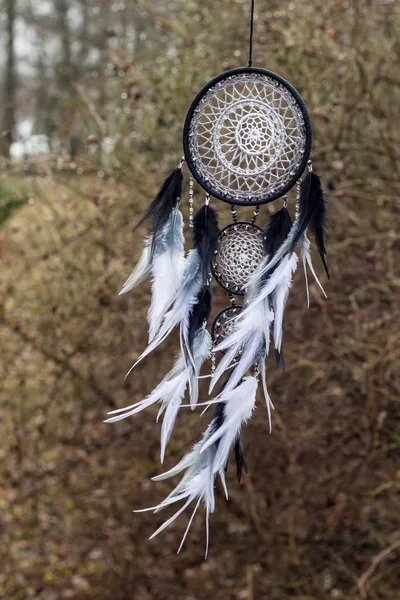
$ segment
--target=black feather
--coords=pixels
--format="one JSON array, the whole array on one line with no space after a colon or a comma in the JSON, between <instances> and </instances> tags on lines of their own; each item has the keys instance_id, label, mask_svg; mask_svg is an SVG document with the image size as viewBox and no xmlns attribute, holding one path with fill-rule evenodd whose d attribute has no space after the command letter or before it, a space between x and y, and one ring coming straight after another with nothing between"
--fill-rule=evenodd
<instances>
[{"instance_id":1,"label":"black feather","mask_svg":"<svg viewBox=\"0 0 400 600\"><path fill-rule=\"evenodd\" d=\"M243 449L241 444L240 435L239 435L235 443L234 448L235 459L237 471L237 479L240 484L243 470L247 473L247 465L245 461ZM225 418L225 413L226 403L219 403L216 407L214 414L213 421L214 424L212 433L218 430L223 425ZM221 387L220 392L221 393L229 381L232 374L231 372ZM224 468L224 471L227 472L228 464L228 460ZM216 444L217 449L220 440L217 440Z\"/></svg>"},{"instance_id":2,"label":"black feather","mask_svg":"<svg viewBox=\"0 0 400 600\"><path fill-rule=\"evenodd\" d=\"M224 411L225 405L222 403L218 403L214 412L213 423L213 428L212 433L213 433L219 429L223 424L224 420ZM225 385L226 385L226 381L222 387L222 390ZM216 443L218 444L219 440Z\"/></svg>"},{"instance_id":3,"label":"black feather","mask_svg":"<svg viewBox=\"0 0 400 600\"><path fill-rule=\"evenodd\" d=\"M241 443L240 437L236 441L234 449L236 465L237 473L237 479L239 484L241 481L243 469L247 474L247 466L245 461L243 449Z\"/></svg>"},{"instance_id":4,"label":"black feather","mask_svg":"<svg viewBox=\"0 0 400 600\"><path fill-rule=\"evenodd\" d=\"M181 197L183 177L182 174L182 169L179 167L170 173L163 183L156 197L151 203L146 213L134 228L133 231L135 231L150 217L152 217L153 223L153 236L156 236L158 231L161 229L168 219L171 213L172 209L176 207Z\"/></svg>"},{"instance_id":5,"label":"black feather","mask_svg":"<svg viewBox=\"0 0 400 600\"><path fill-rule=\"evenodd\" d=\"M316 205L309 226L314 235L317 248L329 280L330 276L326 259L325 235L327 227L327 203L324 196L321 181L319 177L315 174L315 201Z\"/></svg>"},{"instance_id":6,"label":"black feather","mask_svg":"<svg viewBox=\"0 0 400 600\"><path fill-rule=\"evenodd\" d=\"M225 417L225 403L220 402L216 406L213 417L213 429L212 434L216 431L223 425ZM231 372L223 383L220 388L219 393L223 393L222 392L229 381L232 374ZM217 447L220 440L216 440Z\"/></svg>"},{"instance_id":7,"label":"black feather","mask_svg":"<svg viewBox=\"0 0 400 600\"><path fill-rule=\"evenodd\" d=\"M196 332L203 327L204 322L207 321L211 311L212 293L211 286L206 285L198 295L196 303L189 318L188 344L191 355L193 354L193 342Z\"/></svg>"},{"instance_id":8,"label":"black feather","mask_svg":"<svg viewBox=\"0 0 400 600\"><path fill-rule=\"evenodd\" d=\"M209 286L204 287L198 295L197 299L197 303L194 307L190 317L190 328L194 331L202 327L205 321L207 321L211 311L212 291Z\"/></svg>"},{"instance_id":9,"label":"black feather","mask_svg":"<svg viewBox=\"0 0 400 600\"><path fill-rule=\"evenodd\" d=\"M220 231L218 225L218 216L215 210L208 205L204 205L195 215L193 221L193 242L194 248L198 250L202 264L203 278L203 285L207 285L209 277L210 263L216 247Z\"/></svg>"},{"instance_id":10,"label":"black feather","mask_svg":"<svg viewBox=\"0 0 400 600\"><path fill-rule=\"evenodd\" d=\"M277 368L281 367L283 372L285 372L285 365L284 358L282 350L280 351L275 349L276 364Z\"/></svg>"},{"instance_id":11,"label":"black feather","mask_svg":"<svg viewBox=\"0 0 400 600\"><path fill-rule=\"evenodd\" d=\"M283 207L275 213L270 216L267 228L266 228L264 236L264 246L267 255L273 256L286 239L292 226L292 219L286 207Z\"/></svg>"},{"instance_id":12,"label":"black feather","mask_svg":"<svg viewBox=\"0 0 400 600\"><path fill-rule=\"evenodd\" d=\"M299 202L299 218L296 233L291 243L290 252L293 252L295 247L308 226L314 234L318 250L329 279L329 273L326 258L326 251L324 239L327 217L326 202L324 196L320 177L311 170L307 175L301 186Z\"/></svg>"}]
</instances>

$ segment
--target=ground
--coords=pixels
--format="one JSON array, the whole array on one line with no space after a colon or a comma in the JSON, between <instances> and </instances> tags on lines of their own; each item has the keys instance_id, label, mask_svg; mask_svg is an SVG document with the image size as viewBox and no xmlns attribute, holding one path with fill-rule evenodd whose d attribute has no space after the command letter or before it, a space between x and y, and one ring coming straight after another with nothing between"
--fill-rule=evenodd
<instances>
[{"instance_id":1,"label":"ground","mask_svg":"<svg viewBox=\"0 0 400 600\"><path fill-rule=\"evenodd\" d=\"M399 208L393 202L376 206L343 197L339 190L327 192L331 205L329 249L331 281L324 280L328 300L311 284L311 307L307 310L303 274L299 269L289 302L285 337L286 373L269 365L269 388L276 407L270 436L263 398L243 435L248 471L238 486L233 465L228 471L229 503L218 488L216 513L212 516L209 560L204 561L204 515L198 515L181 555L175 554L187 520L183 517L152 542L147 541L164 516L131 512L160 500L171 490L172 482L152 483L149 478L159 472L159 429L152 409L115 426L102 423L108 410L142 398L169 368L178 342L172 338L125 381L124 374L145 344L148 286L120 298L117 293L140 251L141 233L132 234L131 225L144 206L120 205L120 198L128 196L125 184L111 179L102 183L100 196L91 174L77 182L68 175L30 178L22 183L30 199L4 223L1 238L2 355L1 450L2 572L0 576L1 597L11 600L24 598L181 599L346 599L353 598L394 599L399 587L400 478L399 363ZM167 453L166 467L174 465L206 426L207 416L185 413L180 417ZM222 290L216 290L216 310L227 303ZM228 211L221 209L221 221L228 221ZM268 218L265 208L259 220ZM149 186L157 184L153 174Z\"/></svg>"}]
</instances>

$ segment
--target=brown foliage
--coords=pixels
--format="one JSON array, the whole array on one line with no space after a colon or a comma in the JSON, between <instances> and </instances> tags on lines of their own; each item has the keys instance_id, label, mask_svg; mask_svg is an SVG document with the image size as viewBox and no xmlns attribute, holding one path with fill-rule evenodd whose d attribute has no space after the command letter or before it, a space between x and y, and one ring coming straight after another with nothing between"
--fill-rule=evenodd
<instances>
[{"instance_id":1,"label":"brown foliage","mask_svg":"<svg viewBox=\"0 0 400 600\"><path fill-rule=\"evenodd\" d=\"M270 389L276 408L272 435L268 434L266 413L262 400L243 437L250 474L237 486L233 467L228 474L230 502L218 494L217 509L212 518L210 556L204 563L204 523L198 515L182 555L174 556L185 525L184 518L151 543L146 540L164 517L130 512L166 496L172 482L150 483L149 478L159 472L158 449L159 428L151 410L113 427L102 422L108 410L143 398L170 367L178 340L169 340L124 382L124 374L145 345L149 286L119 298L117 292L141 251L141 235L130 230L154 193L162 176L180 157L180 125L192 95L209 76L244 59L235 55L235 48L244 48L243 16L248 3L171 3L172 16L155 2L141 17L179 41L174 72L167 58L153 71L146 69L161 42L148 41L149 53L139 54L135 66L143 95L133 141L122 140L116 151L120 165L97 168L83 159L74 166L47 157L26 166L25 188L31 201L3 225L1 236L1 418L0 509L2 517L0 596L10 600L26 598L130 599L297 600L359 599L394 600L399 589L400 495L399 447L400 347L399 316L400 204L397 178L399 125L396 94L399 74L392 68L396 55L396 6L389 2L297 2L280 10L277 3L260 2L256 24L258 64L280 72L297 86L307 101L315 124L314 163L325 181L331 208L331 230L328 247L332 279L326 286L328 301L312 285L311 306L307 312L300 272L289 302L285 338L286 373L269 366ZM168 452L167 467L176 463L204 428L208 418L186 413L180 415ZM14 164L1 176L0 185L21 178ZM226 296L218 289L215 310L226 304ZM229 210L221 206L221 222L228 222ZM267 221L266 207L259 219Z\"/></svg>"}]
</instances>

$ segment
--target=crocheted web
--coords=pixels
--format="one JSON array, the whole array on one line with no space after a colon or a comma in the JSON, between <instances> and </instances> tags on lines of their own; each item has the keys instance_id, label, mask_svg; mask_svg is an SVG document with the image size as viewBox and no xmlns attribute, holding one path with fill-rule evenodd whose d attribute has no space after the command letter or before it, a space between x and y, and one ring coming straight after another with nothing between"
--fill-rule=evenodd
<instances>
[{"instance_id":1,"label":"crocheted web","mask_svg":"<svg viewBox=\"0 0 400 600\"><path fill-rule=\"evenodd\" d=\"M256 202L260 198L264 202L284 189L290 181L294 181L305 152L306 142L305 121L298 102L289 89L272 77L254 73L244 73L229 77L219 82L206 93L195 110L189 128L189 149L195 168L211 190L223 195L228 200Z\"/></svg>"}]
</instances>

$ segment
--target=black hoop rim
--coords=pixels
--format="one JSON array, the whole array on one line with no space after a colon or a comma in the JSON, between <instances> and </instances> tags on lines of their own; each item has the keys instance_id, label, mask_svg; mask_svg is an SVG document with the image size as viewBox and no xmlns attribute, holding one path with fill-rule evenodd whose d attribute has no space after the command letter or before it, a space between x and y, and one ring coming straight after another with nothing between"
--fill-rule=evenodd
<instances>
[{"instance_id":1,"label":"black hoop rim","mask_svg":"<svg viewBox=\"0 0 400 600\"><path fill-rule=\"evenodd\" d=\"M226 202L231 205L250 206L260 205L269 203L281 197L294 187L297 181L305 169L311 153L312 141L312 129L311 120L305 103L298 91L287 81L282 77L271 71L264 69L249 66L229 70L222 73L217 76L205 85L196 96L189 109L186 117L183 132L183 146L185 159L190 171L194 178L205 191L213 197ZM294 96L298 104L304 119L306 134L306 143L302 161L291 181L287 183L285 187L266 199L260 198L255 201L243 201L230 198L221 194L210 188L197 171L190 154L189 145L189 135L190 125L195 111L198 105L209 89L221 81L235 75L243 74L244 73L250 73L264 75L274 79L287 88L290 93Z\"/></svg>"},{"instance_id":2,"label":"black hoop rim","mask_svg":"<svg viewBox=\"0 0 400 600\"><path fill-rule=\"evenodd\" d=\"M240 312L244 307L240 304L231 305L233 304L230 305L225 307L221 310L218 312L213 321L211 328L211 337L214 344L215 340L215 334L216 324L221 315L230 309L240 309ZM224 349L223 351L222 349L221 354L225 353Z\"/></svg>"},{"instance_id":3,"label":"black hoop rim","mask_svg":"<svg viewBox=\"0 0 400 600\"><path fill-rule=\"evenodd\" d=\"M248 225L259 230L263 235L263 239L265 236L265 230L258 225L249 221L235 221L230 223L220 230L218 237L215 251L210 263L211 272L215 280L219 286L230 294L243 297L245 294L245 292L232 292L232 290L226 286L222 284L216 276L213 264L214 255L217 253L217 249L219 242L220 238L225 231L235 226L242 225Z\"/></svg>"}]
</instances>

